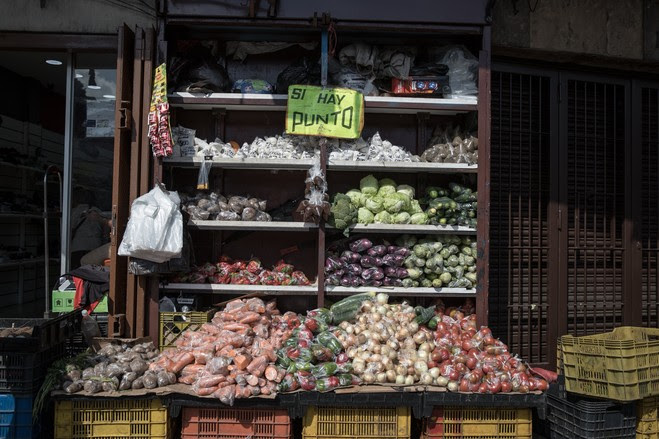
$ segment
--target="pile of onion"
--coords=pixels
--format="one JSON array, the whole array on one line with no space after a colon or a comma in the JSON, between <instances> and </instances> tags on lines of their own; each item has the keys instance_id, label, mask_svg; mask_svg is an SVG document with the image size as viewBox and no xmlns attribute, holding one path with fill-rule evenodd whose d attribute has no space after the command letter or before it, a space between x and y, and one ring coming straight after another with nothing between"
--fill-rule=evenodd
<instances>
[{"instance_id":1,"label":"pile of onion","mask_svg":"<svg viewBox=\"0 0 659 439\"><path fill-rule=\"evenodd\" d=\"M476 328L475 314L466 316L460 311L454 310L448 316L441 313L434 335L435 349L432 350L428 363L428 368L439 368L440 374L436 385L447 387L449 391L488 393L492 394L513 392L526 393L537 390L544 391L549 387L546 380L531 373L527 364L517 357L510 354L506 345L494 337L488 327Z\"/></svg>"}]
</instances>

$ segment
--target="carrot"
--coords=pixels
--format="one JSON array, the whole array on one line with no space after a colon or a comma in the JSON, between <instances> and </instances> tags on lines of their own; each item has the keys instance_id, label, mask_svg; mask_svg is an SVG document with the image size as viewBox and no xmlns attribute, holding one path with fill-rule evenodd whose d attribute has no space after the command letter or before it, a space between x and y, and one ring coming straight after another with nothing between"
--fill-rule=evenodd
<instances>
[{"instance_id":1,"label":"carrot","mask_svg":"<svg viewBox=\"0 0 659 439\"><path fill-rule=\"evenodd\" d=\"M249 386L248 388L251 393L248 397L251 396L257 396L261 393L260 391L260 387L256 386Z\"/></svg>"},{"instance_id":2,"label":"carrot","mask_svg":"<svg viewBox=\"0 0 659 439\"><path fill-rule=\"evenodd\" d=\"M276 383L280 383L283 379L286 373L286 370L282 369L279 369L277 372L277 376L275 380L271 380L271 381L275 381Z\"/></svg>"},{"instance_id":3,"label":"carrot","mask_svg":"<svg viewBox=\"0 0 659 439\"><path fill-rule=\"evenodd\" d=\"M176 361L171 371L175 373L176 373L180 372L183 368L189 364L194 362L195 358L191 353L187 352L185 352L178 361Z\"/></svg>"},{"instance_id":4,"label":"carrot","mask_svg":"<svg viewBox=\"0 0 659 439\"><path fill-rule=\"evenodd\" d=\"M201 327L201 331L204 331L211 334L218 334L220 333L220 329L216 326L212 324L208 323L204 323Z\"/></svg>"},{"instance_id":5,"label":"carrot","mask_svg":"<svg viewBox=\"0 0 659 439\"><path fill-rule=\"evenodd\" d=\"M261 394L266 395L270 395L270 391L268 387L267 386L263 386L259 389L261 390Z\"/></svg>"},{"instance_id":6,"label":"carrot","mask_svg":"<svg viewBox=\"0 0 659 439\"><path fill-rule=\"evenodd\" d=\"M262 375L267 365L267 360L265 356L258 356L252 360L246 368L248 372L258 377Z\"/></svg>"},{"instance_id":7,"label":"carrot","mask_svg":"<svg viewBox=\"0 0 659 439\"><path fill-rule=\"evenodd\" d=\"M259 378L253 375L248 375L246 378L246 382L251 386L255 386L259 384Z\"/></svg>"},{"instance_id":8,"label":"carrot","mask_svg":"<svg viewBox=\"0 0 659 439\"><path fill-rule=\"evenodd\" d=\"M186 375L188 376L183 376L179 377L177 381L180 383L186 384L188 385L192 385L197 379L196 375Z\"/></svg>"},{"instance_id":9,"label":"carrot","mask_svg":"<svg viewBox=\"0 0 659 439\"><path fill-rule=\"evenodd\" d=\"M199 379L196 384L200 388L216 387L220 382L226 381L226 377L225 377L221 375L212 375Z\"/></svg>"},{"instance_id":10,"label":"carrot","mask_svg":"<svg viewBox=\"0 0 659 439\"><path fill-rule=\"evenodd\" d=\"M219 389L218 388L217 386L213 386L215 387L198 388L195 393L199 396L207 396L212 394Z\"/></svg>"},{"instance_id":11,"label":"carrot","mask_svg":"<svg viewBox=\"0 0 659 439\"><path fill-rule=\"evenodd\" d=\"M246 354L244 355L239 355L234 358L234 364L241 370L243 370L247 368L250 363L250 358Z\"/></svg>"},{"instance_id":12,"label":"carrot","mask_svg":"<svg viewBox=\"0 0 659 439\"><path fill-rule=\"evenodd\" d=\"M267 381L267 380L263 378L259 378L258 382L258 386L261 387L266 385Z\"/></svg>"},{"instance_id":13,"label":"carrot","mask_svg":"<svg viewBox=\"0 0 659 439\"><path fill-rule=\"evenodd\" d=\"M277 368L271 365L270 365L266 367L265 372L265 378L270 381L276 381L278 374Z\"/></svg>"},{"instance_id":14,"label":"carrot","mask_svg":"<svg viewBox=\"0 0 659 439\"><path fill-rule=\"evenodd\" d=\"M196 376L199 371L205 368L205 366L204 365L194 364L189 364L183 368L180 372L181 376L185 376L192 375Z\"/></svg>"},{"instance_id":15,"label":"carrot","mask_svg":"<svg viewBox=\"0 0 659 439\"><path fill-rule=\"evenodd\" d=\"M261 317L258 313L254 312L247 312L239 316L237 316L239 320L238 319L239 323L244 324L250 324L258 321Z\"/></svg>"},{"instance_id":16,"label":"carrot","mask_svg":"<svg viewBox=\"0 0 659 439\"><path fill-rule=\"evenodd\" d=\"M223 329L228 331L237 332L235 333L245 332L251 328L248 325L240 323L228 323L224 325L223 324Z\"/></svg>"}]
</instances>

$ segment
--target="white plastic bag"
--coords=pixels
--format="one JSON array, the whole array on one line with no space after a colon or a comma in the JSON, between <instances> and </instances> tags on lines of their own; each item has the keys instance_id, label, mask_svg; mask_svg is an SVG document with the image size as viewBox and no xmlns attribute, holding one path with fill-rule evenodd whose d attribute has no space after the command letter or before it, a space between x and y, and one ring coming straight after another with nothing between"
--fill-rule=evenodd
<instances>
[{"instance_id":1,"label":"white plastic bag","mask_svg":"<svg viewBox=\"0 0 659 439\"><path fill-rule=\"evenodd\" d=\"M131 206L130 217L121 243L118 250L118 255L135 257L158 263L166 262L172 258L181 256L183 241L183 219L179 208L180 200L177 192L166 192L157 184L150 192L135 199Z\"/></svg>"}]
</instances>

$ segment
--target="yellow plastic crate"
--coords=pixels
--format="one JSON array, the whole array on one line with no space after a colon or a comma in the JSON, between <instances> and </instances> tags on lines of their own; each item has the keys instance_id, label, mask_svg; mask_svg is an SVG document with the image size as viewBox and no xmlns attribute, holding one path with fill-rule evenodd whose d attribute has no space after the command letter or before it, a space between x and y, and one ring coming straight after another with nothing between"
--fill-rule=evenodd
<instances>
[{"instance_id":1,"label":"yellow plastic crate","mask_svg":"<svg viewBox=\"0 0 659 439\"><path fill-rule=\"evenodd\" d=\"M162 350L170 347L174 347L177 339L185 330L197 331L204 323L210 322L217 310L209 310L211 311L179 312L163 312L159 313L159 349Z\"/></svg>"},{"instance_id":2,"label":"yellow plastic crate","mask_svg":"<svg viewBox=\"0 0 659 439\"><path fill-rule=\"evenodd\" d=\"M498 408L476 407L435 407L431 417L424 420L422 439L456 438L469 439L532 438L532 413L530 408Z\"/></svg>"},{"instance_id":3,"label":"yellow plastic crate","mask_svg":"<svg viewBox=\"0 0 659 439\"><path fill-rule=\"evenodd\" d=\"M659 439L659 397L652 397L650 398L645 398L637 403L637 412L636 439Z\"/></svg>"},{"instance_id":4,"label":"yellow plastic crate","mask_svg":"<svg viewBox=\"0 0 659 439\"><path fill-rule=\"evenodd\" d=\"M303 420L303 426L302 439L338 439L342 438L365 439L410 439L410 418L410 407L384 408L361 408L347 407L343 408L327 407L315 407L309 406Z\"/></svg>"},{"instance_id":5,"label":"yellow plastic crate","mask_svg":"<svg viewBox=\"0 0 659 439\"><path fill-rule=\"evenodd\" d=\"M609 399L623 402L637 400L659 394L659 333L659 329L631 327L619 327L608 333L582 337L562 336L559 345L559 364L565 376L567 391L584 395Z\"/></svg>"},{"instance_id":6,"label":"yellow plastic crate","mask_svg":"<svg viewBox=\"0 0 659 439\"><path fill-rule=\"evenodd\" d=\"M167 408L157 399L126 400L104 399L97 400L68 400L56 402L55 411L55 439L101 438L106 439L121 439L144 438L167 439L170 433Z\"/></svg>"}]
</instances>

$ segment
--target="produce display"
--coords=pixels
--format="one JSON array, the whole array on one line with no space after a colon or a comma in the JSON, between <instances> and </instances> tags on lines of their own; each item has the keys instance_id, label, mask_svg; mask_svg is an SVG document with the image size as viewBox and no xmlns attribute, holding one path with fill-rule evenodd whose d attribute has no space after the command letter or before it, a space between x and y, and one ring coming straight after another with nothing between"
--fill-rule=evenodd
<instances>
[{"instance_id":1,"label":"produce display","mask_svg":"<svg viewBox=\"0 0 659 439\"><path fill-rule=\"evenodd\" d=\"M428 206L425 212L428 217L430 224L439 225L460 225L475 228L477 224L476 216L477 212L477 193L466 187L455 183L449 183L449 190L437 187L427 187L425 191L426 197L421 201L423 205Z\"/></svg>"},{"instance_id":2,"label":"produce display","mask_svg":"<svg viewBox=\"0 0 659 439\"><path fill-rule=\"evenodd\" d=\"M93 394L103 391L108 392L120 390L139 389L143 388L151 389L176 383L176 377L173 373L153 366L150 362L158 356L158 351L151 341L130 347L124 344L109 344L104 347L95 355L82 355L80 359L65 366L65 373L61 378L61 389L68 393L76 393L82 391Z\"/></svg>"},{"instance_id":3,"label":"produce display","mask_svg":"<svg viewBox=\"0 0 659 439\"><path fill-rule=\"evenodd\" d=\"M308 311L306 317L298 316L297 327L293 330L292 334L283 344L281 349L277 353L277 365L280 371L284 371L285 375L278 387L279 392L293 391L300 388L304 390L327 391L342 387L359 384L360 380L352 374L352 366L339 340L336 336L337 328L331 325L333 318L332 312L326 309Z\"/></svg>"},{"instance_id":4,"label":"produce display","mask_svg":"<svg viewBox=\"0 0 659 439\"><path fill-rule=\"evenodd\" d=\"M170 279L170 282L204 284L202 283L221 284L254 285L274 285L278 286L297 285L310 285L310 281L302 271L295 270L293 265L288 264L281 260L270 270L264 268L259 259L255 258L248 260L234 260L223 255L218 263L207 263L186 273L176 275Z\"/></svg>"},{"instance_id":5,"label":"produce display","mask_svg":"<svg viewBox=\"0 0 659 439\"><path fill-rule=\"evenodd\" d=\"M277 360L276 351L292 332L293 322L297 322L297 315L289 312L281 316L274 300L265 303L259 298L233 300L227 304L224 310L217 312L210 323L204 323L198 331L186 331L176 340L176 348L165 351L149 366L154 369L161 369L178 376L178 382L190 385L198 396L212 396L231 406L236 398L246 398L252 396L273 394L285 375L284 370L279 370L272 364Z\"/></svg>"},{"instance_id":6,"label":"produce display","mask_svg":"<svg viewBox=\"0 0 659 439\"><path fill-rule=\"evenodd\" d=\"M375 246L371 240L365 238L354 240L346 245L334 245L329 248L325 264L326 284L331 285L349 287L372 286L376 287L385 286L403 286L403 280L409 277L408 270L403 266L406 259L412 254L408 248L391 245L385 242Z\"/></svg>"},{"instance_id":7,"label":"produce display","mask_svg":"<svg viewBox=\"0 0 659 439\"><path fill-rule=\"evenodd\" d=\"M331 225L347 233L346 229L354 224L427 224L428 220L427 216L423 211L418 200L414 199L415 191L410 185L397 185L394 180L387 178L378 180L372 175L368 175L360 180L360 189L352 189L344 194L337 193L334 197L330 218Z\"/></svg>"},{"instance_id":8,"label":"produce display","mask_svg":"<svg viewBox=\"0 0 659 439\"><path fill-rule=\"evenodd\" d=\"M339 243L329 247L325 263L326 285L353 287L368 286L431 287L438 288L442 287L473 288L477 283L476 266L476 244L470 237L453 235L428 236L420 239L413 235L403 235L396 240L396 246L382 239L378 245L365 238L358 239L346 244Z\"/></svg>"},{"instance_id":9,"label":"produce display","mask_svg":"<svg viewBox=\"0 0 659 439\"><path fill-rule=\"evenodd\" d=\"M373 136L366 141L362 138L354 140L332 139L328 139L329 147L328 146L330 160L374 161L383 162L416 162L420 161L419 157L399 146L393 145L389 140L383 140L377 131Z\"/></svg>"},{"instance_id":10,"label":"produce display","mask_svg":"<svg viewBox=\"0 0 659 439\"><path fill-rule=\"evenodd\" d=\"M192 219L199 220L242 221L272 221L271 216L265 212L267 208L267 201L253 197L235 196L226 197L216 192L198 192L194 195L180 194L181 200L182 210L188 213Z\"/></svg>"},{"instance_id":11,"label":"produce display","mask_svg":"<svg viewBox=\"0 0 659 439\"><path fill-rule=\"evenodd\" d=\"M447 235L429 236L419 239L413 235L402 235L396 240L396 244L409 249L411 253L405 260L404 265L407 269L409 279L402 279L403 287L436 287L474 288L477 283L476 264L477 244L470 236Z\"/></svg>"},{"instance_id":12,"label":"produce display","mask_svg":"<svg viewBox=\"0 0 659 439\"><path fill-rule=\"evenodd\" d=\"M477 164L478 160L478 139L469 133L462 131L460 127L452 128L451 126L444 128L437 126L434 131L428 147L420 157L420 160L425 162L448 163L463 163L471 165Z\"/></svg>"},{"instance_id":13,"label":"produce display","mask_svg":"<svg viewBox=\"0 0 659 439\"><path fill-rule=\"evenodd\" d=\"M193 156L202 157L210 157L243 159L247 158L256 159L310 159L320 153L317 147L317 139L314 144L305 136L290 136L285 134L280 136L279 135L261 138L257 137L250 143L244 143L241 148L234 142L226 143L219 139L209 143L199 138L194 137L194 150L190 149L190 153L194 152Z\"/></svg>"}]
</instances>

